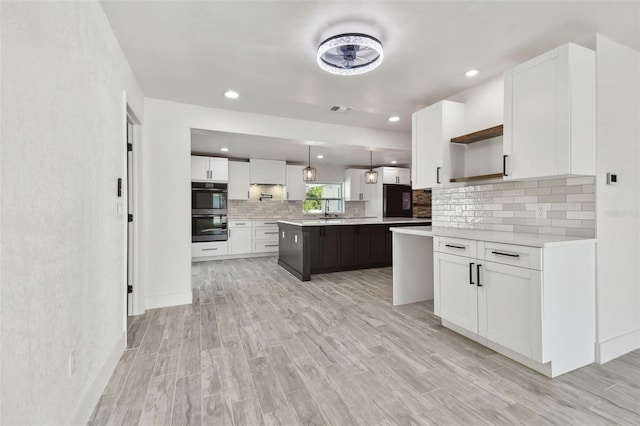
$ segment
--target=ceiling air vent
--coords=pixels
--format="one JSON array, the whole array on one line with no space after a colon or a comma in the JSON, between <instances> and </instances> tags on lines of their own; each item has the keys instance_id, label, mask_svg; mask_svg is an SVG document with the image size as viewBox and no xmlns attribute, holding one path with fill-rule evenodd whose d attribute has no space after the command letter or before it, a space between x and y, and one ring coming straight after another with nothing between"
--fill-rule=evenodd
<instances>
[{"instance_id":1,"label":"ceiling air vent","mask_svg":"<svg viewBox=\"0 0 640 426\"><path fill-rule=\"evenodd\" d=\"M330 110L334 112L344 113L349 111L353 109L353 108L345 106L341 106L335 105L331 107L330 106Z\"/></svg>"}]
</instances>

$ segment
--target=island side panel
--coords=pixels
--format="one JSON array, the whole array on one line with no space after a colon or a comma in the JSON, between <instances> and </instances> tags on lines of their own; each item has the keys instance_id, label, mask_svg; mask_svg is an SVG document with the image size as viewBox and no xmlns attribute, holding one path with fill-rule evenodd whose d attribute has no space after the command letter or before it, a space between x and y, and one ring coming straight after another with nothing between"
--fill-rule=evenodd
<instances>
[{"instance_id":1,"label":"island side panel","mask_svg":"<svg viewBox=\"0 0 640 426\"><path fill-rule=\"evenodd\" d=\"M279 253L278 264L284 268L301 281L310 281L310 249L309 244L310 240L309 233L301 226L279 223Z\"/></svg>"},{"instance_id":2,"label":"island side panel","mask_svg":"<svg viewBox=\"0 0 640 426\"><path fill-rule=\"evenodd\" d=\"M434 296L433 255L433 237L402 234L397 232L393 232L392 240L393 244L393 305L398 305L423 301L432 300Z\"/></svg>"}]
</instances>

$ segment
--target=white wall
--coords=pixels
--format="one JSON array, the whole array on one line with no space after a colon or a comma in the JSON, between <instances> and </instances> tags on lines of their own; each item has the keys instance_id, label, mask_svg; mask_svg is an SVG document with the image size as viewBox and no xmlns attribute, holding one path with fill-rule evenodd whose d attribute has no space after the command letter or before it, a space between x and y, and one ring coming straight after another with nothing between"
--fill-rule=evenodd
<instances>
[{"instance_id":1,"label":"white wall","mask_svg":"<svg viewBox=\"0 0 640 426\"><path fill-rule=\"evenodd\" d=\"M597 176L596 180L597 238L597 275L598 336L597 353L599 362L605 362L627 352L640 347L640 272L638 268L640 257L640 175L638 168L640 157L639 143L640 139L640 54L603 37L598 34L596 55L597 87ZM619 181L618 185L606 185L606 172L617 172Z\"/></svg>"},{"instance_id":2,"label":"white wall","mask_svg":"<svg viewBox=\"0 0 640 426\"><path fill-rule=\"evenodd\" d=\"M0 386L2 406L0 423L8 425L27 424L82 424L86 422L125 346L125 219L116 215L116 177L125 176L125 119L124 90L138 116L142 116L143 96L98 2L1 2L2 72L2 141L0 147L2 189L0 214L2 263L1 270L2 353ZM74 374L68 377L68 358L73 351L75 360Z\"/></svg>"},{"instance_id":3,"label":"white wall","mask_svg":"<svg viewBox=\"0 0 640 426\"><path fill-rule=\"evenodd\" d=\"M143 238L141 252L145 254L142 266L147 308L166 306L191 302L190 245L191 241L190 218L190 166L191 128L300 140L314 141L340 145L353 145L394 149L410 149L410 134L307 121L209 108L153 99L145 99L145 118L142 154L144 166L143 176L145 192L142 199L143 215L141 219ZM318 168L318 181L343 181L343 173L328 167Z\"/></svg>"}]
</instances>

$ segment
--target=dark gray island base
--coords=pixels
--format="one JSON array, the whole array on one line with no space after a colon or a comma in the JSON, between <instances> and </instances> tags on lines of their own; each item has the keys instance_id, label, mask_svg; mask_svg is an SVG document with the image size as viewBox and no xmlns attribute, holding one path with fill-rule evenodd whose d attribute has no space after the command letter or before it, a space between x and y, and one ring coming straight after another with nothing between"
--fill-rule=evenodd
<instances>
[{"instance_id":1,"label":"dark gray island base","mask_svg":"<svg viewBox=\"0 0 640 426\"><path fill-rule=\"evenodd\" d=\"M392 262L392 236L389 228L393 227L427 225L431 224L430 220L418 219L347 219L337 220L279 221L279 253L278 264L302 281L309 281L312 274L390 266Z\"/></svg>"}]
</instances>

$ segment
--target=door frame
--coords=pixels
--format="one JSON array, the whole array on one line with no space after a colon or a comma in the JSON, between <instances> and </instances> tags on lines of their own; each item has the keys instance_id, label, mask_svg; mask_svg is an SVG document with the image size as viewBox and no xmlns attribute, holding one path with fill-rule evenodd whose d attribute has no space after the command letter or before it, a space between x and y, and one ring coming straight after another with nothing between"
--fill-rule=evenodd
<instances>
[{"instance_id":1,"label":"door frame","mask_svg":"<svg viewBox=\"0 0 640 426\"><path fill-rule=\"evenodd\" d=\"M123 275L125 323L129 314L138 315L145 313L145 292L142 284L141 273L142 263L140 258L141 230L140 222L141 188L141 157L140 153L141 137L141 121L133 106L128 102L126 92L123 92L124 114L124 131L122 147L123 157L123 185L124 194L123 199L124 203L123 214L124 223L123 230ZM127 312L128 294L126 290L128 282L128 257L129 253L128 236L129 223L127 217L130 211L134 216L131 231L133 235L132 265L133 269L132 279L133 291L131 295L131 309ZM133 189L132 205L130 207L128 200L129 194L128 169L128 155L127 146L128 140L127 136L129 123L131 123L133 131L131 142L133 146L131 158Z\"/></svg>"}]
</instances>

